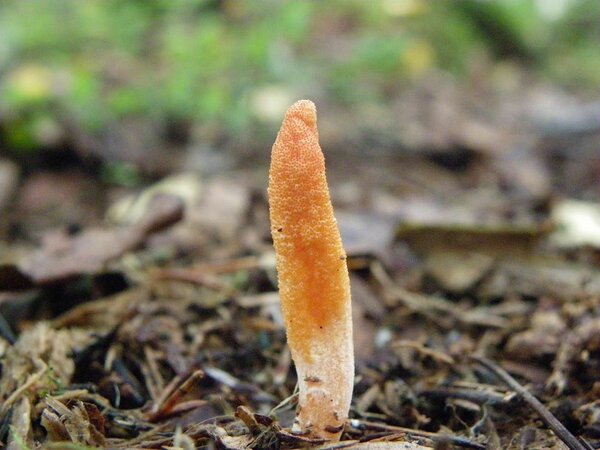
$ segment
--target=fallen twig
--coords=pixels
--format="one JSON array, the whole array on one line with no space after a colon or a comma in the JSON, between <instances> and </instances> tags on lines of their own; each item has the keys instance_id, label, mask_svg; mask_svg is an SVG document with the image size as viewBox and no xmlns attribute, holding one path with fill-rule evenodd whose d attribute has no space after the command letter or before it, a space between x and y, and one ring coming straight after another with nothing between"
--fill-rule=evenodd
<instances>
[{"instance_id":1,"label":"fallen twig","mask_svg":"<svg viewBox=\"0 0 600 450\"><path fill-rule=\"evenodd\" d=\"M556 435L560 439L572 450L586 450L586 448L556 417L534 396L524 387L503 369L493 362L484 357L472 355L471 359L487 369L495 375L518 394L521 398L535 410L543 421Z\"/></svg>"},{"instance_id":2,"label":"fallen twig","mask_svg":"<svg viewBox=\"0 0 600 450\"><path fill-rule=\"evenodd\" d=\"M462 437L458 436L430 432L408 428L373 422L356 419L352 419L348 421L352 427L361 430L386 431L396 433L405 433L409 435L424 437L435 443L448 443L465 448L485 450L485 446Z\"/></svg>"},{"instance_id":3,"label":"fallen twig","mask_svg":"<svg viewBox=\"0 0 600 450\"><path fill-rule=\"evenodd\" d=\"M156 403L155 406L150 413L148 419L151 422L155 422L165 416L171 415L176 406L185 395L190 392L193 387L198 381L204 377L204 373L200 370L196 370L173 391L173 386L169 386L170 394L165 398Z\"/></svg>"}]
</instances>

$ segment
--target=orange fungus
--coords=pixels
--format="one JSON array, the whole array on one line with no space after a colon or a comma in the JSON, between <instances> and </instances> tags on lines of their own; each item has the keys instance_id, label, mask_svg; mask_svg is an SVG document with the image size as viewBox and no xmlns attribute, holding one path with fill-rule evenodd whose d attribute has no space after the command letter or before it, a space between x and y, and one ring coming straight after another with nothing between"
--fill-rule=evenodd
<instances>
[{"instance_id":1,"label":"orange fungus","mask_svg":"<svg viewBox=\"0 0 600 450\"><path fill-rule=\"evenodd\" d=\"M287 333L288 343L295 363L299 381L299 406L293 431L321 439L334 440L339 438L348 413L352 392L354 372L349 280L344 249L333 211L325 174L325 160L319 144L315 105L309 100L300 100L289 108L272 149L268 191L269 197L271 228L276 254L280 297Z\"/></svg>"}]
</instances>

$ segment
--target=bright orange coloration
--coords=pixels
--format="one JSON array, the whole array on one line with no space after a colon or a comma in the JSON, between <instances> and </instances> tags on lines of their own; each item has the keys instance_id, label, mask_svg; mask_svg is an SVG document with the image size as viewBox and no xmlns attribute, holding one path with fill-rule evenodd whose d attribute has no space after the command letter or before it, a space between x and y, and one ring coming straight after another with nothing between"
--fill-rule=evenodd
<instances>
[{"instance_id":1,"label":"bright orange coloration","mask_svg":"<svg viewBox=\"0 0 600 450\"><path fill-rule=\"evenodd\" d=\"M300 100L288 109L273 148L269 180L269 198L272 235L276 252L280 294L289 345L299 378L299 405L294 431L325 439L338 439L348 414L353 385L354 370L349 280L344 249L334 215L326 180L324 156L319 146L315 105L307 100Z\"/></svg>"}]
</instances>

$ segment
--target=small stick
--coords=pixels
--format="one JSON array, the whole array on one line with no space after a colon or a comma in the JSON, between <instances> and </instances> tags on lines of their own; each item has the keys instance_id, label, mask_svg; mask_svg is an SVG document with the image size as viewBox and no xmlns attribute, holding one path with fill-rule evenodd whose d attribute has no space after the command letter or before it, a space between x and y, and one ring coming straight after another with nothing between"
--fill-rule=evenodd
<instances>
[{"instance_id":1,"label":"small stick","mask_svg":"<svg viewBox=\"0 0 600 450\"><path fill-rule=\"evenodd\" d=\"M586 448L556 417L534 396L524 387L503 369L493 362L484 357L472 355L471 359L487 369L495 375L514 391L527 403L535 410L542 420L556 435L560 439L572 450L586 450Z\"/></svg>"},{"instance_id":2,"label":"small stick","mask_svg":"<svg viewBox=\"0 0 600 450\"><path fill-rule=\"evenodd\" d=\"M354 428L359 429L366 429L376 431L403 433L410 435L423 437L429 439L433 442L447 442L453 445L459 446L464 448L468 448L480 450L485 450L486 447L480 444L459 436L430 432L408 428L373 422L356 419L350 419L349 424Z\"/></svg>"},{"instance_id":3,"label":"small stick","mask_svg":"<svg viewBox=\"0 0 600 450\"><path fill-rule=\"evenodd\" d=\"M261 267L261 258L254 256L250 256L229 260L219 261L203 263L193 266L189 269L202 273L223 274L244 270L252 270Z\"/></svg>"},{"instance_id":4,"label":"small stick","mask_svg":"<svg viewBox=\"0 0 600 450\"><path fill-rule=\"evenodd\" d=\"M176 405L180 402L181 398L191 391L197 382L204 377L204 372L201 370L196 370L174 391L166 398L157 411L151 413L147 420L154 422L167 415L171 415L171 411L176 408Z\"/></svg>"},{"instance_id":5,"label":"small stick","mask_svg":"<svg viewBox=\"0 0 600 450\"><path fill-rule=\"evenodd\" d=\"M159 281L166 280L186 282L198 285L219 292L225 293L227 295L236 296L240 293L238 291L227 286L212 274L204 273L194 269L178 268L173 269L156 269L152 271L152 275L153 279Z\"/></svg>"},{"instance_id":6,"label":"small stick","mask_svg":"<svg viewBox=\"0 0 600 450\"><path fill-rule=\"evenodd\" d=\"M152 407L149 413L152 416L157 414L159 410L161 410L163 405L167 399L171 396L176 389L178 385L182 382L182 377L179 375L175 375L171 380L162 390L160 394L154 402Z\"/></svg>"},{"instance_id":7,"label":"small stick","mask_svg":"<svg viewBox=\"0 0 600 450\"><path fill-rule=\"evenodd\" d=\"M33 374L29 375L26 381L19 387L12 392L0 407L0 417L6 414L12 404L25 392L32 386L45 374L48 369L48 367L45 362L39 360L40 365L41 367L39 371Z\"/></svg>"}]
</instances>

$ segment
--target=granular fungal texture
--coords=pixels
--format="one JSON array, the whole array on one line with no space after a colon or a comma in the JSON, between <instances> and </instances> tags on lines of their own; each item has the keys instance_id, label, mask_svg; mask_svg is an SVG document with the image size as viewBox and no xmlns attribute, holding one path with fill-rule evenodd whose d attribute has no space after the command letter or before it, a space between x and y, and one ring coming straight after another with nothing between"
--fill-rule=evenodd
<instances>
[{"instance_id":1,"label":"granular fungal texture","mask_svg":"<svg viewBox=\"0 0 600 450\"><path fill-rule=\"evenodd\" d=\"M318 141L315 105L309 100L300 100L290 107L286 113L279 133L273 146L268 188L272 234L277 257L279 289L289 345L299 378L299 405L294 430L317 438L338 439L348 414L352 393L354 373L350 292L345 253L333 211L325 174L325 160Z\"/></svg>"}]
</instances>

